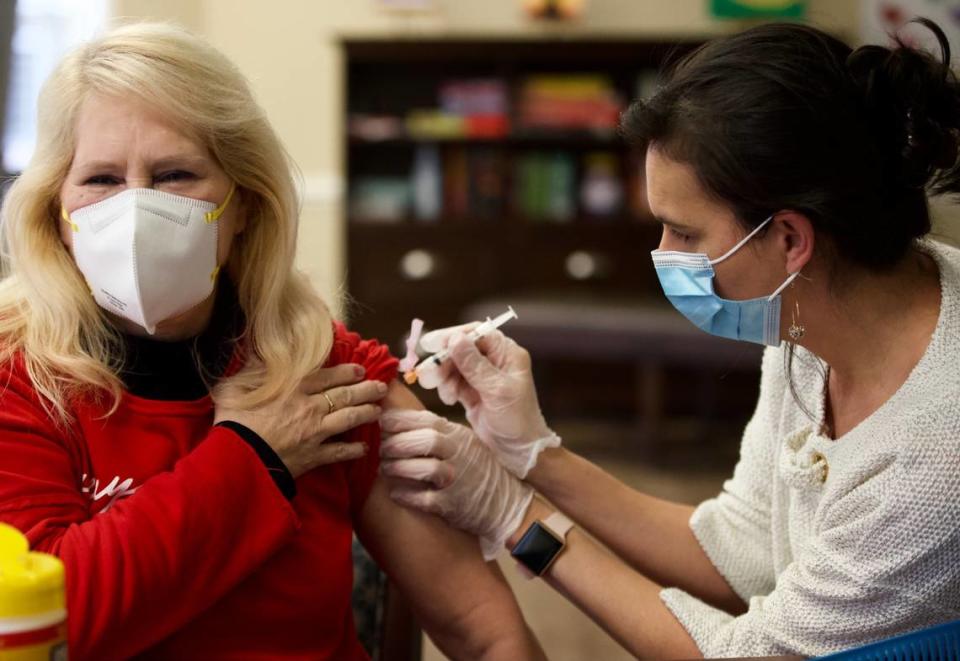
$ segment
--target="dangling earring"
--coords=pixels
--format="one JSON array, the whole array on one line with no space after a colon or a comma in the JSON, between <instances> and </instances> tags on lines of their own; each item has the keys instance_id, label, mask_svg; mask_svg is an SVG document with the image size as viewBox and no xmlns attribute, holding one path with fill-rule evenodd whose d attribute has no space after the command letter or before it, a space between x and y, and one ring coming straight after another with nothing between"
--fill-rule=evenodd
<instances>
[{"instance_id":1,"label":"dangling earring","mask_svg":"<svg viewBox=\"0 0 960 661\"><path fill-rule=\"evenodd\" d=\"M800 315L798 298L795 302L795 309L791 311L791 324L788 329L788 334L795 344L805 335L805 326L799 323Z\"/></svg>"}]
</instances>

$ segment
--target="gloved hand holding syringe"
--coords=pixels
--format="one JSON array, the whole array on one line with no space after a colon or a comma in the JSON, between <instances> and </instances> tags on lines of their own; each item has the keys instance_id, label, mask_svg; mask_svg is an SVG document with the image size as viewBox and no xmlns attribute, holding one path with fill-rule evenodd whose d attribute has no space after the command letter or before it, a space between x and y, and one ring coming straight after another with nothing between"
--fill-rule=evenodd
<instances>
[{"instance_id":1,"label":"gloved hand holding syringe","mask_svg":"<svg viewBox=\"0 0 960 661\"><path fill-rule=\"evenodd\" d=\"M561 445L561 438L550 429L541 413L533 381L531 360L529 353L497 329L518 316L512 307L500 316L480 323L435 330L419 338L422 322L414 320L407 355L400 367L408 384L419 382L420 386L429 389L436 388L441 399L447 406L458 402L463 406L468 421L478 436L494 450L503 466L522 480L536 463L541 451ZM419 340L420 348L434 353L418 364L416 349Z\"/></svg>"},{"instance_id":2,"label":"gloved hand holding syringe","mask_svg":"<svg viewBox=\"0 0 960 661\"><path fill-rule=\"evenodd\" d=\"M423 369L430 365L438 366L449 357L450 349L444 349L428 357L414 367L410 362L415 361L415 350L418 332L422 327L422 321L414 320L411 331L411 342L408 342L408 353L400 367L404 374L404 381L410 385L416 383L419 376ZM493 319L488 318L466 334L468 340L475 342L518 316L512 307L508 306L508 311Z\"/></svg>"}]
</instances>

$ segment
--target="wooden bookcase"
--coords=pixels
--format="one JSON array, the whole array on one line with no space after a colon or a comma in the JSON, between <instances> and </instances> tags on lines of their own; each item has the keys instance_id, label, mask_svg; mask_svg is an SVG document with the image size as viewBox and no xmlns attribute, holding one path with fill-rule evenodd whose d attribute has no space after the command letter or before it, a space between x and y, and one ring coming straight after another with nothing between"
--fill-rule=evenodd
<instances>
[{"instance_id":1,"label":"wooden bookcase","mask_svg":"<svg viewBox=\"0 0 960 661\"><path fill-rule=\"evenodd\" d=\"M509 202L497 217L446 216L424 223L407 217L395 222L370 222L347 211L348 314L355 329L396 346L416 315L433 328L462 321L461 315L467 306L482 299L521 297L582 297L588 300L654 298L660 295L648 253L658 242L660 228L641 211L598 220L576 216L565 222L536 221L524 216ZM423 41L403 40L345 40L347 119L364 112L401 116L412 109L436 107L439 88L449 80L479 78L503 80L513 96L524 79L537 74L600 74L608 78L627 104L635 97L638 81L656 70L664 60L694 48L699 42L563 40L483 41L447 40ZM615 153L626 192L632 194L637 161L619 136L574 132L529 134L512 131L499 138L422 140L401 136L380 140L359 139L344 131L348 195L354 195L357 182L369 173L410 176L417 147L432 142L442 150L462 148L495 151L503 163L508 198L517 179L514 170L518 159L532 151L567 154L579 165L587 152ZM412 276L405 271L405 258L419 270ZM574 185L579 186L582 173L578 168ZM575 272L578 262L587 272Z\"/></svg>"},{"instance_id":2,"label":"wooden bookcase","mask_svg":"<svg viewBox=\"0 0 960 661\"><path fill-rule=\"evenodd\" d=\"M497 79L509 89L511 130L498 137L416 139L402 133L372 140L345 129L344 147L349 199L347 223L348 315L354 330L388 343L400 356L412 316L424 319L429 329L464 322L479 312L496 315L512 302L521 314L545 302L550 310L540 328L521 327L521 320L507 330L533 354L542 406L551 420L597 419L626 421L637 426L626 437L645 453L659 457L684 447L701 457L704 437L733 457L742 426L756 402L759 348L707 337L673 312L662 294L648 253L658 245L661 227L651 220L639 189L639 158L615 132L519 130L517 101L529 76L595 74L606 78L626 105L648 89L655 70L666 60L695 48L700 42L567 40L505 41L406 41L352 40L345 41L347 121L360 116L403 117L408 111L438 106L438 91L450 80ZM443 160L460 151L496 152L506 192L501 213L449 213L445 211L427 222L403 215L390 222L370 222L352 203L365 178L372 176L411 177L418 149L433 144ZM551 222L526 215L516 202L520 164L531 153L565 154L576 165L570 185L579 190L588 153L613 154L624 193L633 200L620 213L601 219L584 214L581 202L566 222ZM610 328L578 328L573 317L610 319ZM434 393L417 390L429 407L440 406ZM674 313L665 331L658 321Z\"/></svg>"}]
</instances>

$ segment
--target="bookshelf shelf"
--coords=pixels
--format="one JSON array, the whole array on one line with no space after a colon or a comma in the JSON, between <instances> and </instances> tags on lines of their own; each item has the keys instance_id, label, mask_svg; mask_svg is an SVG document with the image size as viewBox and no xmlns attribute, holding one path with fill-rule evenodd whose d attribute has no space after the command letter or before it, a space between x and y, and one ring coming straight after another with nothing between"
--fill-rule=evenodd
<instances>
[{"instance_id":1,"label":"bookshelf shelf","mask_svg":"<svg viewBox=\"0 0 960 661\"><path fill-rule=\"evenodd\" d=\"M601 149L622 147L622 141L616 136L605 137L574 134L570 135L513 135L500 138L413 138L406 137L379 140L352 138L348 141L349 147L357 149L375 149L384 147L411 148L422 145L495 147L508 148L596 148Z\"/></svg>"},{"instance_id":2,"label":"bookshelf shelf","mask_svg":"<svg viewBox=\"0 0 960 661\"><path fill-rule=\"evenodd\" d=\"M396 220L386 220L357 217L349 217L348 222L352 228L375 228L384 232L421 230L426 234L439 231L448 231L452 228L489 228L494 225L498 228L524 226L536 228L548 227L560 231L573 228L600 231L607 229L620 232L624 226L654 225L656 221L650 215L601 218L577 217L562 221L542 220L519 216L506 215L492 218L449 217L427 221L414 218L404 218Z\"/></svg>"}]
</instances>

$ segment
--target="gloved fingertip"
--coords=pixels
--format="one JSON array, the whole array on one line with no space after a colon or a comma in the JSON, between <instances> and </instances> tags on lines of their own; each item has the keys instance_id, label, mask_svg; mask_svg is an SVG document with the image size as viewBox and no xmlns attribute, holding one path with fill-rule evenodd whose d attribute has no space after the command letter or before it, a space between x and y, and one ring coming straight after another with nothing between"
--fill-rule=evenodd
<instances>
[{"instance_id":1,"label":"gloved fingertip","mask_svg":"<svg viewBox=\"0 0 960 661\"><path fill-rule=\"evenodd\" d=\"M380 468L381 472L385 475L390 475L395 459L388 457L381 457Z\"/></svg>"},{"instance_id":2,"label":"gloved fingertip","mask_svg":"<svg viewBox=\"0 0 960 661\"><path fill-rule=\"evenodd\" d=\"M405 446L392 440L393 436L381 442L379 452L381 460L381 467L394 461L405 457Z\"/></svg>"},{"instance_id":3,"label":"gloved fingertip","mask_svg":"<svg viewBox=\"0 0 960 661\"><path fill-rule=\"evenodd\" d=\"M421 336L419 343L421 350L430 353L435 353L442 350L444 347L446 336L445 331L438 330L427 333Z\"/></svg>"},{"instance_id":4,"label":"gloved fingertip","mask_svg":"<svg viewBox=\"0 0 960 661\"><path fill-rule=\"evenodd\" d=\"M425 410L392 408L383 412L380 419L381 432L396 433L428 426L432 423L435 416L432 412Z\"/></svg>"},{"instance_id":5,"label":"gloved fingertip","mask_svg":"<svg viewBox=\"0 0 960 661\"><path fill-rule=\"evenodd\" d=\"M395 431L394 427L397 423L396 418L392 415L392 410L386 410L381 415L379 421L381 432L381 439L389 435Z\"/></svg>"},{"instance_id":6,"label":"gloved fingertip","mask_svg":"<svg viewBox=\"0 0 960 661\"><path fill-rule=\"evenodd\" d=\"M428 364L422 368L418 373L418 382L421 387L428 390L437 388L442 380L442 377L439 368L433 364Z\"/></svg>"},{"instance_id":7,"label":"gloved fingertip","mask_svg":"<svg viewBox=\"0 0 960 661\"><path fill-rule=\"evenodd\" d=\"M457 403L457 394L456 381L453 379L447 379L437 386L437 392L442 402L448 406L451 406Z\"/></svg>"},{"instance_id":8,"label":"gloved fingertip","mask_svg":"<svg viewBox=\"0 0 960 661\"><path fill-rule=\"evenodd\" d=\"M381 419L396 421L402 419L402 415L405 409L393 408L389 408L382 413Z\"/></svg>"}]
</instances>

